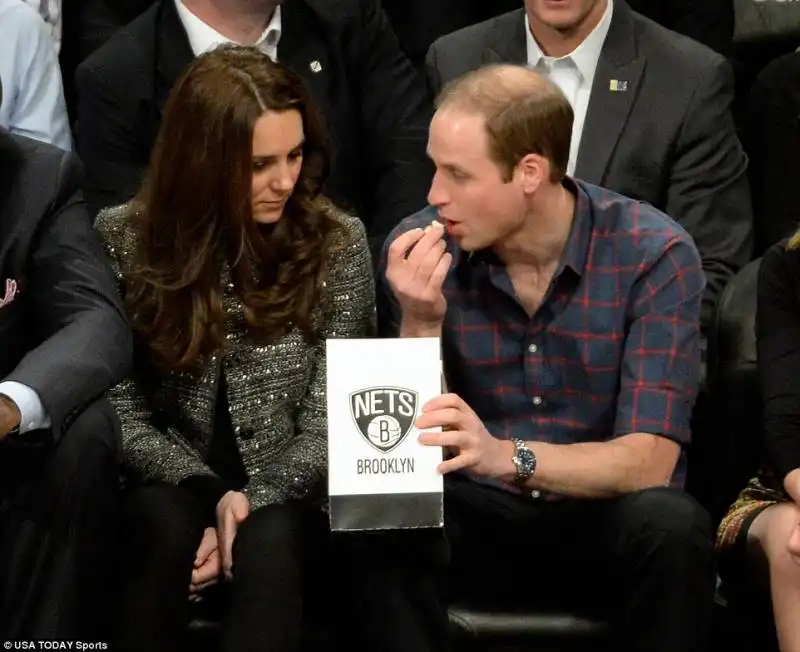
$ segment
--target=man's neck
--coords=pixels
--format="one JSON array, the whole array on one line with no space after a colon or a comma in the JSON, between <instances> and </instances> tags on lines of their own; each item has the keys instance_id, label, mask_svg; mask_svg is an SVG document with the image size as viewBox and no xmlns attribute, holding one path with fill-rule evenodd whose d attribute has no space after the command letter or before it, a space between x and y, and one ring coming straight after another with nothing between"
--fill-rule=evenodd
<instances>
[{"instance_id":1,"label":"man's neck","mask_svg":"<svg viewBox=\"0 0 800 652\"><path fill-rule=\"evenodd\" d=\"M552 269L561 258L571 230L575 208L575 196L560 184L541 190L542 194L531 207L522 226L506 240L494 246L494 251L507 267L522 267L531 268L540 273L544 273Z\"/></svg>"},{"instance_id":2,"label":"man's neck","mask_svg":"<svg viewBox=\"0 0 800 652\"><path fill-rule=\"evenodd\" d=\"M281 0L181 0L188 10L220 34L234 42L243 45L252 45L257 43L267 26Z\"/></svg>"},{"instance_id":3,"label":"man's neck","mask_svg":"<svg viewBox=\"0 0 800 652\"><path fill-rule=\"evenodd\" d=\"M592 10L581 23L567 30L557 30L542 23L535 18L529 11L528 18L532 35L545 55L555 57L562 57L570 54L578 47L601 21L608 4L608 0L603 0L595 5Z\"/></svg>"}]
</instances>

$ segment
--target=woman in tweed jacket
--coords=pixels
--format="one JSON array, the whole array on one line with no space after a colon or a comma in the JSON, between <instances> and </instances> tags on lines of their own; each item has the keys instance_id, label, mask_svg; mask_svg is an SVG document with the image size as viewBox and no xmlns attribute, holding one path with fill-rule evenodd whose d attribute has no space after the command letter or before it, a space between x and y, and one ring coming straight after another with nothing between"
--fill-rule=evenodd
<instances>
[{"instance_id":1,"label":"woman in tweed jacket","mask_svg":"<svg viewBox=\"0 0 800 652\"><path fill-rule=\"evenodd\" d=\"M336 209L319 194L328 166L321 127L299 78L254 49L225 47L196 58L177 83L166 106L163 124L143 188L131 204L102 212L97 221L118 274L139 346L134 374L111 393L122 422L124 461L133 485L125 491L122 589L114 650L179 650L190 598L200 599L221 574L230 580L231 606L225 634L226 650L294 650L299 645L303 572L309 549L328 534L323 509L327 463L325 338L370 337L374 320L372 269L364 228L358 220Z\"/></svg>"}]
</instances>

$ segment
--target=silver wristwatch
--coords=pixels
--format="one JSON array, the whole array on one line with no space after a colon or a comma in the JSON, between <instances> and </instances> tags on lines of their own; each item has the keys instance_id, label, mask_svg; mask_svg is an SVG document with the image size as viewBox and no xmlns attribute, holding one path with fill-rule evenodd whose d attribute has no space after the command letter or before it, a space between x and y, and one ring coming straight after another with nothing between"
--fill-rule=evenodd
<instances>
[{"instance_id":1,"label":"silver wristwatch","mask_svg":"<svg viewBox=\"0 0 800 652\"><path fill-rule=\"evenodd\" d=\"M514 481L516 485L521 486L534 475L536 468L536 457L532 450L527 445L525 442L519 439L511 439L515 446L515 455L511 458L516 468L516 475Z\"/></svg>"}]
</instances>

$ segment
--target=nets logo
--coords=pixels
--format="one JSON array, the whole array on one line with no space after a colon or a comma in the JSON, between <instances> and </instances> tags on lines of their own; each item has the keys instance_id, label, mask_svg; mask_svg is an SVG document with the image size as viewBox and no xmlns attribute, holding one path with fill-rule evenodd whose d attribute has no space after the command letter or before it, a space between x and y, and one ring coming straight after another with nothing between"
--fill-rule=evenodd
<instances>
[{"instance_id":1,"label":"nets logo","mask_svg":"<svg viewBox=\"0 0 800 652\"><path fill-rule=\"evenodd\" d=\"M402 388L392 387L374 387L360 390L350 394L350 402L351 414L360 432L369 444L382 453L387 453L398 447L408 435L416 417L418 402L418 392Z\"/></svg>"}]
</instances>

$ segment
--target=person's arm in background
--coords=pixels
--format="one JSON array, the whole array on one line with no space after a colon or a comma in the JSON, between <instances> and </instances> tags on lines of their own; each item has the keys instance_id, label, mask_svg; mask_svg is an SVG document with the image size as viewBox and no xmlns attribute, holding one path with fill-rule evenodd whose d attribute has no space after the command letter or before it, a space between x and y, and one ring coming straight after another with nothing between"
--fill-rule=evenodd
<instances>
[{"instance_id":1,"label":"person's arm in background","mask_svg":"<svg viewBox=\"0 0 800 652\"><path fill-rule=\"evenodd\" d=\"M800 284L800 251L787 251L780 245L776 245L766 252L760 265L758 283L758 305L756 323L758 371L764 410L765 444L768 460L778 479L782 479L785 488L796 504L800 505L800 384L796 381L800 375L800 302L796 291Z\"/></svg>"},{"instance_id":2,"label":"person's arm in background","mask_svg":"<svg viewBox=\"0 0 800 652\"><path fill-rule=\"evenodd\" d=\"M427 205L427 194L433 175L433 167L426 155L428 130L432 114L432 101L424 80L402 50L385 14L377 0L361 0L361 23L359 28L357 64L354 69L361 86L361 123L367 150L363 158L368 167L364 171L370 179L372 214L361 216L370 227L368 235L373 252L377 253L392 229L404 218Z\"/></svg>"},{"instance_id":3,"label":"person's arm in background","mask_svg":"<svg viewBox=\"0 0 800 652\"><path fill-rule=\"evenodd\" d=\"M132 336L98 235L94 230L79 192L81 177L79 164L73 154L63 153L58 179L58 190L52 201L50 214L43 219L36 234L29 267L26 291L35 319L34 327L41 336L41 344L27 353L0 386L0 392L14 400L20 397L21 427L27 430L50 426L56 439L71 425L71 421L86 406L121 380L129 370L131 362ZM31 391L20 393L20 385Z\"/></svg>"},{"instance_id":4,"label":"person's arm in background","mask_svg":"<svg viewBox=\"0 0 800 652\"><path fill-rule=\"evenodd\" d=\"M2 8L0 12L0 74L3 86L2 99L0 103L0 123L13 133L51 144L68 151L73 147L56 46L47 26L34 9L24 3Z\"/></svg>"}]
</instances>

